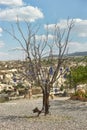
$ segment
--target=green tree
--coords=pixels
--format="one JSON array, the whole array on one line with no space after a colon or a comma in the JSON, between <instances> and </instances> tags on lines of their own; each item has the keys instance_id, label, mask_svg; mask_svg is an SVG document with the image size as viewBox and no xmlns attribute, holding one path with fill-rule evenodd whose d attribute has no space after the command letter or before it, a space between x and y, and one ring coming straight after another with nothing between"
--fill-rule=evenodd
<instances>
[{"instance_id":1,"label":"green tree","mask_svg":"<svg viewBox=\"0 0 87 130\"><path fill-rule=\"evenodd\" d=\"M74 87L76 91L76 89L78 84L82 84L87 83L87 66L77 66L79 67L75 67L71 68L71 69L67 75L67 80L70 85L70 87Z\"/></svg>"}]
</instances>

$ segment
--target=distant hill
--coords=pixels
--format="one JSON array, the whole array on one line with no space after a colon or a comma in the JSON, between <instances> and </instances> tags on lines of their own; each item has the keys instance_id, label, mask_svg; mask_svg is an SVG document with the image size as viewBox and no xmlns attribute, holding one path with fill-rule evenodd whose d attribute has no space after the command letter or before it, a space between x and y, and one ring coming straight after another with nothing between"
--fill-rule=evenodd
<instances>
[{"instance_id":1,"label":"distant hill","mask_svg":"<svg viewBox=\"0 0 87 130\"><path fill-rule=\"evenodd\" d=\"M87 56L87 51L83 51L85 52L77 52L68 54L68 56Z\"/></svg>"},{"instance_id":2,"label":"distant hill","mask_svg":"<svg viewBox=\"0 0 87 130\"><path fill-rule=\"evenodd\" d=\"M78 56L87 56L87 51L83 51L85 52L78 52L70 53L66 56L73 56L71 57ZM54 58L57 58L59 56L57 55L53 55ZM48 56L47 56L43 58L48 58Z\"/></svg>"}]
</instances>

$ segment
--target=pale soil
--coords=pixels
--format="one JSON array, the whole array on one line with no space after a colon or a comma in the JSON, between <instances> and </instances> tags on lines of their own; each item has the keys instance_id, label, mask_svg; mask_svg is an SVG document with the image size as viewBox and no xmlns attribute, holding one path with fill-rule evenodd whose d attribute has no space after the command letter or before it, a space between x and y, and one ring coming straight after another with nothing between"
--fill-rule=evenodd
<instances>
[{"instance_id":1,"label":"pale soil","mask_svg":"<svg viewBox=\"0 0 87 130\"><path fill-rule=\"evenodd\" d=\"M0 103L0 130L87 130L87 102L83 102L77 101L67 100L67 98L55 98L52 100L50 100L50 106L51 104L50 111L51 112L49 115L45 116L42 114L41 113L40 117L36 117L36 113L35 115L32 111L37 105L40 109L42 105L42 99L40 98L37 99L33 99L29 100L30 99L25 99L15 100L3 103Z\"/></svg>"}]
</instances>

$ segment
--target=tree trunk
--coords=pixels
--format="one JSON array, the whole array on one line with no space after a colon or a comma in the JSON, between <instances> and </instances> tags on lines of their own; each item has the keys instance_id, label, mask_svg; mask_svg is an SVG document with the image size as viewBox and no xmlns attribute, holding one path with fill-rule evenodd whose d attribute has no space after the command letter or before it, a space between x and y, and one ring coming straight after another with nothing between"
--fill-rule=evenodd
<instances>
[{"instance_id":1,"label":"tree trunk","mask_svg":"<svg viewBox=\"0 0 87 130\"><path fill-rule=\"evenodd\" d=\"M75 92L76 94L77 86L77 85L75 83L74 90L75 88Z\"/></svg>"},{"instance_id":2,"label":"tree trunk","mask_svg":"<svg viewBox=\"0 0 87 130\"><path fill-rule=\"evenodd\" d=\"M49 112L49 94L48 87L46 85L45 88L43 92L43 108L42 108L44 111L44 113L46 116Z\"/></svg>"},{"instance_id":3,"label":"tree trunk","mask_svg":"<svg viewBox=\"0 0 87 130\"><path fill-rule=\"evenodd\" d=\"M41 110L37 109L39 108L37 106L34 110L33 108L33 113L38 113L37 117L38 116L39 116L43 111L46 116L49 112L49 92L50 92L47 85L44 87L43 94L43 106Z\"/></svg>"}]
</instances>

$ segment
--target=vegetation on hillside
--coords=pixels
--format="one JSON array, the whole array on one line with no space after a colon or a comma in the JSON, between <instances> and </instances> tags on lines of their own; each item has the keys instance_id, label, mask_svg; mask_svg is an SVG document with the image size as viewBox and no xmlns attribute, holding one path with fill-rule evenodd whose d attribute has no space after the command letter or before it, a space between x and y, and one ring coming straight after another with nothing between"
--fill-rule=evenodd
<instances>
[{"instance_id":1,"label":"vegetation on hillside","mask_svg":"<svg viewBox=\"0 0 87 130\"><path fill-rule=\"evenodd\" d=\"M76 90L77 86L77 85L82 84L83 84L87 83L87 66L78 66L76 67L72 67L68 73L67 72L66 79L66 83L67 85L68 83L70 88L75 88Z\"/></svg>"}]
</instances>

